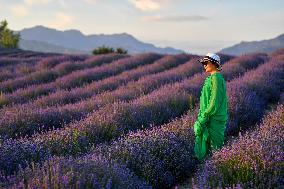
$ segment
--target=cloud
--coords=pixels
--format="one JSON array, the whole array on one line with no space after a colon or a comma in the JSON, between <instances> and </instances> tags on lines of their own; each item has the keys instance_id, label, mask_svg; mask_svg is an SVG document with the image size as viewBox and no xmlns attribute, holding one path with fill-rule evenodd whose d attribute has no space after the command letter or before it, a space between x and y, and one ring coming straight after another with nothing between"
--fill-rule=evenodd
<instances>
[{"instance_id":1,"label":"cloud","mask_svg":"<svg viewBox=\"0 0 284 189\"><path fill-rule=\"evenodd\" d=\"M97 2L97 0L85 0L83 1L89 4L96 4Z\"/></svg>"},{"instance_id":2,"label":"cloud","mask_svg":"<svg viewBox=\"0 0 284 189\"><path fill-rule=\"evenodd\" d=\"M196 21L203 21L211 19L209 18L204 16L198 15L179 15L163 16L158 15L156 16L150 16L142 17L142 21L149 21L166 22L179 22Z\"/></svg>"},{"instance_id":3,"label":"cloud","mask_svg":"<svg viewBox=\"0 0 284 189\"><path fill-rule=\"evenodd\" d=\"M38 4L47 4L52 2L54 0L24 0L25 4L29 6L32 6Z\"/></svg>"},{"instance_id":4,"label":"cloud","mask_svg":"<svg viewBox=\"0 0 284 189\"><path fill-rule=\"evenodd\" d=\"M71 24L73 21L72 17L69 15L65 13L61 12L57 12L55 15L54 21L51 22L47 25L50 27L58 29L63 29L67 26Z\"/></svg>"},{"instance_id":5,"label":"cloud","mask_svg":"<svg viewBox=\"0 0 284 189\"><path fill-rule=\"evenodd\" d=\"M15 6L11 6L10 9L13 15L15 16L22 17L27 15L28 14L28 10L27 10L26 6L22 5L13 5Z\"/></svg>"},{"instance_id":6,"label":"cloud","mask_svg":"<svg viewBox=\"0 0 284 189\"><path fill-rule=\"evenodd\" d=\"M133 4L137 9L144 11L152 11L161 9L161 8L166 1L167 0L129 0L129 2Z\"/></svg>"},{"instance_id":7,"label":"cloud","mask_svg":"<svg viewBox=\"0 0 284 189\"><path fill-rule=\"evenodd\" d=\"M31 6L38 5L44 5L52 2L55 0L22 0L22 3L20 4L12 4L8 6L11 12L14 16L23 17L28 15L29 13L29 8L30 10Z\"/></svg>"},{"instance_id":8,"label":"cloud","mask_svg":"<svg viewBox=\"0 0 284 189\"><path fill-rule=\"evenodd\" d=\"M66 0L55 0L57 1L53 0L23 0L26 6L30 7L32 6L41 5L45 5L53 3L56 3L60 5L61 7L66 8L68 3L67 4Z\"/></svg>"},{"instance_id":9,"label":"cloud","mask_svg":"<svg viewBox=\"0 0 284 189\"><path fill-rule=\"evenodd\" d=\"M68 2L67 4L66 0L57 0L59 4L62 8L67 8L68 6Z\"/></svg>"}]
</instances>

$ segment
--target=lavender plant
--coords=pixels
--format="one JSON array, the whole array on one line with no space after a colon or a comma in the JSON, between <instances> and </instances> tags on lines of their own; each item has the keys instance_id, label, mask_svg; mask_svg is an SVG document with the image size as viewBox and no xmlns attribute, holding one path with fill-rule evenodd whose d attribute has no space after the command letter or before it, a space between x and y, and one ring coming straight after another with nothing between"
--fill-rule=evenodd
<instances>
[{"instance_id":1,"label":"lavender plant","mask_svg":"<svg viewBox=\"0 0 284 189\"><path fill-rule=\"evenodd\" d=\"M121 163L126 163L129 169L133 170L136 174L152 184L154 187L161 188L171 187L175 182L180 181L187 176L195 172L197 161L193 156L194 134L193 129L191 128L197 115L198 109L197 107L193 112L189 111L187 115L168 124L162 126L144 130L133 133L132 132L109 145L102 145L95 147L93 153L96 154L100 153L112 160L116 160ZM284 62L273 60L256 69L248 72L242 77L236 79L228 83L228 89L235 81L246 81L242 79L254 72L260 73L261 69L264 73L266 67L270 64L271 68L281 71ZM282 78L277 75L270 76L270 75L261 74L260 78L254 80L256 84L259 79L275 77L280 81L284 78L282 74ZM223 157L219 159L224 159L226 156L223 152L219 157ZM246 112L239 112L240 117L248 113ZM277 182L280 180L278 171L276 178ZM268 180L271 178L266 175L263 176ZM271 154L272 149L266 152ZM233 153L231 157L237 158ZM271 85L277 85L277 83L271 83ZM258 110L250 110L256 113ZM224 172L224 178L228 172ZM261 88L264 86L260 85L257 87ZM247 102L238 102L243 104ZM212 179L216 180L213 175ZM246 88L250 88L249 84ZM258 99L262 99L260 95ZM166 179L169 182L165 182Z\"/></svg>"},{"instance_id":2,"label":"lavender plant","mask_svg":"<svg viewBox=\"0 0 284 189\"><path fill-rule=\"evenodd\" d=\"M32 134L33 131L42 130L46 130L52 127L58 128L65 122L69 122L75 119L79 119L83 116L90 112L99 108L103 105L111 102L102 100L106 95L110 96L111 93L113 97L112 99L117 101L122 100L123 96L122 97L120 93L120 89L110 93L105 93L98 95L96 99L91 99L81 102L74 104L67 105L62 107L38 108L36 104L29 105L25 105L2 109L3 114L9 114L9 116L5 117L5 121L1 122L0 125L3 125L2 129L8 131L8 135L12 136L18 133L18 135ZM156 75L159 77L153 77L154 75L148 77L136 82L136 86L144 86L144 92L136 88L132 88L132 84L128 86L125 94L129 93L128 98L131 94L131 99L136 98L138 94L142 95L160 86L164 83L172 81L173 79L177 79L182 78L199 70L201 71L200 67L192 69L194 67L190 61L186 68L186 66L180 67L176 70L174 69L169 72L161 73L161 75ZM172 59L165 58L162 62L164 66L153 69L157 71L165 66L164 64L169 60L175 64L179 61L183 62L186 58L183 56ZM17 133L13 132L17 129ZM40 127L42 126L46 128Z\"/></svg>"},{"instance_id":3,"label":"lavender plant","mask_svg":"<svg viewBox=\"0 0 284 189\"><path fill-rule=\"evenodd\" d=\"M133 171L140 177L150 182L156 187L170 187L178 180L182 178L186 175L193 172L197 162L193 159L192 146L194 137L191 126L195 117L191 111L184 119L179 119L161 127L156 127L128 134L110 145L96 147L90 156L100 153L109 160L117 161L120 164L126 164L129 169ZM171 107L178 108L172 113L175 118L175 113L179 111L179 103L183 103L186 95L191 93L197 97L202 82L205 77L205 74L197 74L189 80L187 79L172 85L165 86L158 90L164 90L164 96L156 91L151 95L139 98L144 100L145 109L139 109L144 106L134 106L140 103L138 99L132 102L133 109L124 109L129 105L123 102L115 109L115 116L110 116L115 122L108 121L109 116L100 115L106 111L102 109L96 112L100 119L93 117L89 117L85 123L90 124L96 123L91 119L97 119L100 127L95 124L87 130L89 132L79 132L80 125L76 128L74 123L73 130L64 129L66 135L61 131L57 132L60 134L48 135L53 140L44 139L40 140L40 137L44 138L44 135L40 135L33 141L43 147L48 147L49 143L55 147L61 148L60 144L67 140L63 145L67 150L62 153L70 154L84 151L86 146L100 143L106 140L95 133L101 131L110 131L103 135L108 140L122 135L123 133L133 129L141 128L141 123L148 123L143 127L151 127L152 123L163 124L158 121L165 118L158 112L166 110L166 114L170 114ZM279 77L279 73L271 70L273 74L263 74L263 72L258 72L260 76L254 78L254 82L250 81L247 90L254 94L252 99L262 99L262 93L256 92L261 86L255 85L263 75L268 79L274 76L279 79L272 79L272 87L283 78ZM160 110L149 111L153 106L148 103L163 97L176 90L172 97L173 101L166 102L168 106L159 106ZM277 69L283 69L283 64L280 60L272 64ZM91 172L87 167L80 170L83 175ZM149 120L139 119L140 115L148 115ZM269 100L276 98L268 95L264 97ZM182 98L174 98L177 93ZM240 117L248 112L240 112ZM235 98L239 93L234 93ZM245 89L245 83L243 86L241 89ZM94 140L91 142L87 141L90 139ZM130 122L133 125L126 125ZM166 107L170 107L169 112ZM117 136L116 132L121 132ZM262 68L258 67L255 71ZM237 82L234 80L229 83ZM241 77L235 80L241 80ZM182 114L181 110L178 114ZM183 109L188 109L189 106ZM57 141L56 137L60 138ZM270 62L264 64L270 64ZM245 73L245 70L241 73ZM97 113L101 111L101 114ZM118 128L117 126L123 126Z\"/></svg>"},{"instance_id":4,"label":"lavender plant","mask_svg":"<svg viewBox=\"0 0 284 189\"><path fill-rule=\"evenodd\" d=\"M46 162L42 165L32 165L32 166L22 170L15 176L6 179L7 181L2 183L2 186L6 188L26 188L30 189L35 188L77 188L81 189L90 188L115 188L122 189L127 188L140 189L153 188L149 185L141 180L124 166L116 163L112 163L107 161L101 156L92 155L79 160L72 158L64 158L54 157Z\"/></svg>"},{"instance_id":5,"label":"lavender plant","mask_svg":"<svg viewBox=\"0 0 284 189\"><path fill-rule=\"evenodd\" d=\"M52 105L62 105L70 103L74 103L80 100L86 99L105 91L115 90L117 88L128 83L130 81L135 81L144 76L164 71L170 69L172 69L177 66L184 63L193 57L181 54L176 56L170 55L164 57L148 65L140 66L136 68L129 70L124 71L120 74L106 78L105 79L93 82L88 85L82 87L74 88L70 90L59 90L47 96L37 99L34 103L39 107L44 107Z\"/></svg>"},{"instance_id":6,"label":"lavender plant","mask_svg":"<svg viewBox=\"0 0 284 189\"><path fill-rule=\"evenodd\" d=\"M121 67L128 65L129 69L137 67L144 64L150 64L155 60L160 58L162 56L155 54L146 54L143 58L143 54L136 57L131 57L127 58L122 61L116 60L128 56L124 55L111 55L102 55L96 56L91 58L85 62L78 62L78 64L70 63L63 63L57 67L55 67L53 71L45 71L48 73L56 73L58 77L60 72L63 72L63 76L50 83L36 85L32 85L26 88L21 88L14 92L10 94L5 94L4 98L0 104L1 105L7 105L15 103L22 103L27 102L42 95L46 95L50 93L54 92L58 89L65 88L66 85L75 87L79 85L83 85L84 82L89 82L106 78L106 77L118 74L123 70L119 70L115 67ZM89 67L91 69L78 70L74 72L70 72L77 67L81 69ZM68 66L71 66L71 70L67 71ZM64 81L68 82L66 84L60 83ZM111 64L101 65L106 63L110 63ZM64 75L69 72L71 74ZM127 63L123 63L124 60Z\"/></svg>"},{"instance_id":7,"label":"lavender plant","mask_svg":"<svg viewBox=\"0 0 284 189\"><path fill-rule=\"evenodd\" d=\"M120 102L108 105L91 114L85 119L81 121L72 123L67 127L61 130L52 131L44 135L39 135L34 137L36 141L49 148L54 154L74 154L86 151L88 148L89 144L100 143L100 142L113 139L130 130L134 130L143 126L147 128L150 124L161 124L166 122L170 119L180 115L187 109L194 104L198 95L196 91L200 90L202 81L203 81L206 75L204 74L197 74L193 76L176 83L163 86L163 87L147 95L128 103L124 102ZM191 93L192 100L189 104L188 98ZM107 97L108 102L113 103L112 98ZM127 93L122 93L121 97L125 98ZM227 62L224 66L225 71L228 63ZM149 82L144 86L149 86ZM134 85L138 88L139 85Z\"/></svg>"},{"instance_id":8,"label":"lavender plant","mask_svg":"<svg viewBox=\"0 0 284 189\"><path fill-rule=\"evenodd\" d=\"M284 144L284 104L282 103L277 106L274 111L270 112L263 120L261 124L257 125L256 129L250 132L247 132L239 136L239 138L229 143L219 151L215 152L212 157L201 167L199 168L199 172L195 177L198 186L201 187L217 187L215 186L228 187L238 183L242 188L284 188L283 167L284 158L283 154Z\"/></svg>"},{"instance_id":9,"label":"lavender plant","mask_svg":"<svg viewBox=\"0 0 284 189\"><path fill-rule=\"evenodd\" d=\"M66 69L62 74L62 68L62 67L59 67L48 70L40 70L29 75L12 80L8 80L0 83L0 90L3 92L7 92L7 93L15 91L17 89L26 87L30 85L35 84L47 83L53 81L62 75L69 73L73 71L77 69L82 69L86 68L86 63L82 62L82 63L77 62L79 63L74 64L70 63L64 63L68 65L67 66L65 64L65 68L63 67L63 69ZM100 61L99 65L106 62L111 62L114 60L125 57L124 55L103 55L96 58L99 63ZM69 65L69 72L68 71L68 67Z\"/></svg>"}]
</instances>

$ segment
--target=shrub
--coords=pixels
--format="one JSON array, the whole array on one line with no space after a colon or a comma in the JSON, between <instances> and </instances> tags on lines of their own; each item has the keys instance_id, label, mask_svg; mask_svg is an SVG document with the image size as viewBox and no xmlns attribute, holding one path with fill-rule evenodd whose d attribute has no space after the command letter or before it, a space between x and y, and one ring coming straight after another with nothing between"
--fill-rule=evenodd
<instances>
[{"instance_id":1,"label":"shrub","mask_svg":"<svg viewBox=\"0 0 284 189\"><path fill-rule=\"evenodd\" d=\"M17 48L19 43L20 35L18 34L16 34L7 27L8 26L8 22L5 20L0 23L0 47L9 48Z\"/></svg>"},{"instance_id":2,"label":"shrub","mask_svg":"<svg viewBox=\"0 0 284 189\"><path fill-rule=\"evenodd\" d=\"M116 53L121 54L127 54L128 51L124 49L121 47L120 47L116 49Z\"/></svg>"},{"instance_id":3,"label":"shrub","mask_svg":"<svg viewBox=\"0 0 284 189\"><path fill-rule=\"evenodd\" d=\"M102 54L114 53L114 49L111 47L101 46L103 47L99 47L93 50L92 53L93 54L95 55Z\"/></svg>"}]
</instances>

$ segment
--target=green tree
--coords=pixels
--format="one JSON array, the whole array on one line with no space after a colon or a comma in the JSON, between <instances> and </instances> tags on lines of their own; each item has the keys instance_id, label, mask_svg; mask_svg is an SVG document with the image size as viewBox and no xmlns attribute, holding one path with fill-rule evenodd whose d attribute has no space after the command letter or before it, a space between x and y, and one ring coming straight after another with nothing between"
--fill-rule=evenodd
<instances>
[{"instance_id":1,"label":"green tree","mask_svg":"<svg viewBox=\"0 0 284 189\"><path fill-rule=\"evenodd\" d=\"M120 47L116 49L116 53L121 54L127 54L128 51L124 49L121 47Z\"/></svg>"},{"instance_id":2,"label":"green tree","mask_svg":"<svg viewBox=\"0 0 284 189\"><path fill-rule=\"evenodd\" d=\"M12 31L8 28L8 23L5 19L4 21L1 21L0 26L0 47L7 48L17 48L19 43L20 38L20 34L17 34Z\"/></svg>"},{"instance_id":3,"label":"green tree","mask_svg":"<svg viewBox=\"0 0 284 189\"><path fill-rule=\"evenodd\" d=\"M120 47L115 50L113 50L115 49L111 47L107 47L103 45L103 46L97 48L92 51L92 54L96 55L99 54L115 53L122 54L127 54L127 50L126 50L121 47Z\"/></svg>"},{"instance_id":4,"label":"green tree","mask_svg":"<svg viewBox=\"0 0 284 189\"><path fill-rule=\"evenodd\" d=\"M101 54L114 53L114 49L110 47L107 47L103 45L103 46L97 48L92 51L92 52L94 55Z\"/></svg>"}]
</instances>

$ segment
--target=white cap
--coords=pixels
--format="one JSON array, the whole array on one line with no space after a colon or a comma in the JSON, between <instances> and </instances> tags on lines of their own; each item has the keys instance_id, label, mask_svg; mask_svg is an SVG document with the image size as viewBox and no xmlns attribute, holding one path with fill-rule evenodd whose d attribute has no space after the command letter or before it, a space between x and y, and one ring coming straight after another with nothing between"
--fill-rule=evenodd
<instances>
[{"instance_id":1,"label":"white cap","mask_svg":"<svg viewBox=\"0 0 284 189\"><path fill-rule=\"evenodd\" d=\"M218 66L217 70L219 71L222 70L222 66L221 63L220 58L217 54L211 53L207 53L206 56L199 60L199 62L203 63L207 61L210 61L217 64Z\"/></svg>"}]
</instances>

